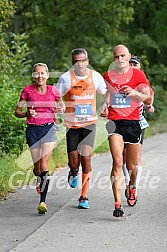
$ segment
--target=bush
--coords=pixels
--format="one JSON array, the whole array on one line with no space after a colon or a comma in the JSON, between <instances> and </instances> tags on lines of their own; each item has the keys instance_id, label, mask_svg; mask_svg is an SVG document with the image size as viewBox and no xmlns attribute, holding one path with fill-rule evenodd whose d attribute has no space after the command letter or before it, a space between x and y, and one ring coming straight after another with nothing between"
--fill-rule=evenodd
<instances>
[{"instance_id":1,"label":"bush","mask_svg":"<svg viewBox=\"0 0 167 252\"><path fill-rule=\"evenodd\" d=\"M1 98L0 111L1 116L0 119L0 156L3 152L8 153L14 153L18 155L22 150L25 136L25 120L19 120L14 116L14 112L18 102L21 90L26 84L30 83L30 61L27 59L29 54L29 50L26 44L27 35L22 35L13 35L11 50L15 51L14 52L14 56L10 58L10 63L4 72L0 77L0 94Z\"/></svg>"}]
</instances>

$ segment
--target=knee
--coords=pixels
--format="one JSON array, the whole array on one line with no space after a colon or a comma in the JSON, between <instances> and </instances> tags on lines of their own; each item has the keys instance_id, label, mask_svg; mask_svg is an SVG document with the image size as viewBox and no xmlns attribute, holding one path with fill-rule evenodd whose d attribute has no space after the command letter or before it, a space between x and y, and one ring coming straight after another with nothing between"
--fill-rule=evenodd
<instances>
[{"instance_id":1,"label":"knee","mask_svg":"<svg viewBox=\"0 0 167 252\"><path fill-rule=\"evenodd\" d=\"M135 171L137 169L136 164L137 163L127 163L126 166L128 171Z\"/></svg>"},{"instance_id":2,"label":"knee","mask_svg":"<svg viewBox=\"0 0 167 252\"><path fill-rule=\"evenodd\" d=\"M116 158L114 158L113 161L113 167L116 169L122 169L123 162L123 158L121 157L122 158L118 157Z\"/></svg>"},{"instance_id":3,"label":"knee","mask_svg":"<svg viewBox=\"0 0 167 252\"><path fill-rule=\"evenodd\" d=\"M81 161L85 163L90 163L91 158L90 155L88 156L81 156Z\"/></svg>"}]
</instances>

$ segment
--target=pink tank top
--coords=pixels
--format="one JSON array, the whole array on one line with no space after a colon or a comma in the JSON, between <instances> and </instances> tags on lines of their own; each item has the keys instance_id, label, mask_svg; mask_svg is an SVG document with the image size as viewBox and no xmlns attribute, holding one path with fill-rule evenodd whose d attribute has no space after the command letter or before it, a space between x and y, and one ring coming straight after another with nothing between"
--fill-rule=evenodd
<instances>
[{"instance_id":1,"label":"pink tank top","mask_svg":"<svg viewBox=\"0 0 167 252\"><path fill-rule=\"evenodd\" d=\"M60 99L60 94L58 90L55 86L47 85L47 89L46 93L42 94L38 93L36 89L34 84L30 84L23 89L21 95L21 99L23 99L26 101L27 105L27 110L31 109L33 108L37 113L38 114L34 117L29 117L27 118L27 122L28 126L30 124L39 125L47 123L52 123L54 120L54 113L55 101Z\"/></svg>"}]
</instances>

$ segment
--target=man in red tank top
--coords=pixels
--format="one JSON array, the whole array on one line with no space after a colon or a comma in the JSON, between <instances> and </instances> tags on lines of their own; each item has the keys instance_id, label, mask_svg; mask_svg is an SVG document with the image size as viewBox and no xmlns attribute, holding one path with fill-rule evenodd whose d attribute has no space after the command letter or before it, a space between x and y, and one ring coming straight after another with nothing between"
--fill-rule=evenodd
<instances>
[{"instance_id":1,"label":"man in red tank top","mask_svg":"<svg viewBox=\"0 0 167 252\"><path fill-rule=\"evenodd\" d=\"M137 200L136 189L136 178L137 172L136 165L137 157L141 134L141 128L139 123L140 117L139 109L141 101L149 105L152 103L152 98L150 94L150 87L144 73L140 70L129 67L129 62L131 55L127 47L123 45L118 45L113 49L114 65L114 69L108 71L103 75L107 83L107 88L106 101L102 104L101 113L102 118L107 116L109 120L106 125L111 153L113 160L113 164L111 174L111 179L115 203L115 209L113 213L113 217L122 217L124 214L121 202L122 176L122 169L124 144L126 144L126 162L127 168L131 173L127 202L129 206L134 206Z\"/></svg>"}]
</instances>

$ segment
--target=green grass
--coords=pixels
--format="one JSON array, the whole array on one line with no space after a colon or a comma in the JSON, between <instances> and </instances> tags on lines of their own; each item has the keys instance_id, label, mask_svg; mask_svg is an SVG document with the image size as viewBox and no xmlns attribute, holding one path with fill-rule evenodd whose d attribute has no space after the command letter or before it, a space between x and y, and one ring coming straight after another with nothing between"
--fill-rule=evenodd
<instances>
[{"instance_id":1,"label":"green grass","mask_svg":"<svg viewBox=\"0 0 167 252\"><path fill-rule=\"evenodd\" d=\"M19 157L13 156L4 155L0 160L0 195L1 197L5 195L9 192L13 192L17 188L23 186L27 183L31 181L35 178L32 171L33 166L29 149L26 144L22 153ZM68 163L66 148L65 132L65 128L61 125L60 130L57 135L57 144L54 149L52 156L50 160L49 167L51 173L55 171L55 169L60 167L67 166L67 161ZM97 153L101 153L109 151L109 147L107 137L107 133L105 128L106 120L101 118L100 118L97 124L97 129L96 136L93 153L92 155L96 155ZM163 111L160 116L158 121L154 122L150 122L150 127L146 129L145 137L149 137L155 134L165 132L167 131L167 112Z\"/></svg>"},{"instance_id":2,"label":"green grass","mask_svg":"<svg viewBox=\"0 0 167 252\"><path fill-rule=\"evenodd\" d=\"M17 168L14 161L14 156L10 157L6 155L4 155L0 160L0 196L2 196L9 192L12 192L13 190L9 185L9 183L8 183L11 176L11 174L15 173L17 170Z\"/></svg>"}]
</instances>

